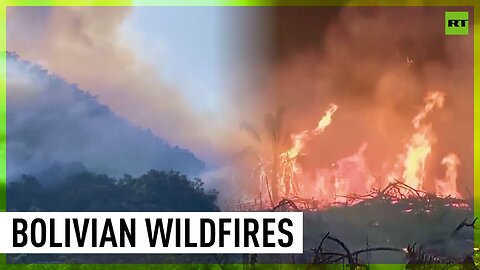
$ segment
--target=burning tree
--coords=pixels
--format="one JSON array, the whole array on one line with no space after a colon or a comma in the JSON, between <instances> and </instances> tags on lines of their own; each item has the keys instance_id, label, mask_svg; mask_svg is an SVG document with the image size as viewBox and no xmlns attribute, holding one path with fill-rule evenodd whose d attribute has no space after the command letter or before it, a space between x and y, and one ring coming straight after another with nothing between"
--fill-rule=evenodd
<instances>
[{"instance_id":1,"label":"burning tree","mask_svg":"<svg viewBox=\"0 0 480 270\"><path fill-rule=\"evenodd\" d=\"M295 177L300 169L297 163L297 159L301 153L307 141L323 132L332 123L332 116L339 107L334 104L330 104L324 115L320 120L315 128L310 130L305 130L299 133L289 134L284 132L282 123L283 117L283 110L279 108L274 115L270 114L265 114L265 129L271 145L271 158L266 160L260 155L260 163L254 171L259 171L260 184L266 183L267 187L272 204L278 203L280 194L286 197L298 194L299 190ZM262 142L259 133L250 125L246 123L241 123L241 128L250 133L258 142ZM285 149L291 139L291 145L286 151Z\"/></svg>"},{"instance_id":2,"label":"burning tree","mask_svg":"<svg viewBox=\"0 0 480 270\"><path fill-rule=\"evenodd\" d=\"M282 162L283 168L283 172L281 176L283 183L286 198L291 195L290 191L294 189L296 194L299 190L295 177L299 173L300 169L297 163L297 159L302 152L304 148L307 141L311 139L311 138L324 132L325 129L331 124L333 115L338 108L337 104L330 104L324 115L320 120L315 128L311 130L304 130L299 133L291 134L292 146L288 150L284 152L280 155Z\"/></svg>"},{"instance_id":3,"label":"burning tree","mask_svg":"<svg viewBox=\"0 0 480 270\"><path fill-rule=\"evenodd\" d=\"M258 149L257 158L258 163L253 171L253 175L259 178L259 185L261 186L265 185L272 204L278 202L279 198L278 175L280 164L280 153L285 144L285 134L282 129L283 109L279 108L275 114L266 113L264 120L264 127L270 144L269 154L262 154ZM248 123L242 122L239 127L252 136L258 143L263 145L261 134L253 126Z\"/></svg>"}]
</instances>

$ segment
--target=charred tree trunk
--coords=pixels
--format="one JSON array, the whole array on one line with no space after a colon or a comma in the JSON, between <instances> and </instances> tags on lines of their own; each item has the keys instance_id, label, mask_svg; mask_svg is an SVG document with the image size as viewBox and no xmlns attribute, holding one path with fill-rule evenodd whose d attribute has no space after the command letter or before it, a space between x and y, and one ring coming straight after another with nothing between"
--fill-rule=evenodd
<instances>
[{"instance_id":1,"label":"charred tree trunk","mask_svg":"<svg viewBox=\"0 0 480 270\"><path fill-rule=\"evenodd\" d=\"M272 145L272 168L270 180L270 184L272 196L273 204L276 205L279 201L279 181L278 177L279 163L279 152L282 144L281 140L282 128L282 118L283 110L279 107L275 115L267 114L265 117L265 125L270 137Z\"/></svg>"}]
</instances>

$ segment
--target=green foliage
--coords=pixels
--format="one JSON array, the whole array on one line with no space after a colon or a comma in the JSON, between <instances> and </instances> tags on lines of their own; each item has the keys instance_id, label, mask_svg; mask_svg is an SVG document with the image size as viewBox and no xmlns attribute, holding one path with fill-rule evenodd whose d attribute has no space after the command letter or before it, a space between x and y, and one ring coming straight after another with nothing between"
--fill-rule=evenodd
<instances>
[{"instance_id":1,"label":"green foliage","mask_svg":"<svg viewBox=\"0 0 480 270\"><path fill-rule=\"evenodd\" d=\"M25 175L18 181L10 183L7 187L7 211L14 211L218 211L216 204L217 193L213 190L205 191L203 187L203 182L199 179L190 180L185 176L173 171L168 172L152 170L137 178L126 175L120 179L111 178L106 175L83 172L69 176L62 183L52 187L43 187L33 176Z\"/></svg>"}]
</instances>

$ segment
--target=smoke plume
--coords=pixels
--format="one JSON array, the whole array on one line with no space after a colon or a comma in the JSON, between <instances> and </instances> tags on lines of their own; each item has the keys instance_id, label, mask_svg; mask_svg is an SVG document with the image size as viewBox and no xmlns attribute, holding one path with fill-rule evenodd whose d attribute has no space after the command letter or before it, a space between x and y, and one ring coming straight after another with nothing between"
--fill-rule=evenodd
<instances>
[{"instance_id":1,"label":"smoke plume","mask_svg":"<svg viewBox=\"0 0 480 270\"><path fill-rule=\"evenodd\" d=\"M47 71L41 67L21 60L15 54L8 54L7 59L7 105L7 180L13 181L23 174L33 174L46 184L51 184L60 180L67 174L87 170L118 177L127 174L137 176L151 169L166 170L175 170L191 176L197 176L204 168L204 163L196 158L191 152L177 147L173 147L150 131L136 127L126 120L117 116L106 106L101 104L90 94L54 75L49 75Z\"/></svg>"}]
</instances>

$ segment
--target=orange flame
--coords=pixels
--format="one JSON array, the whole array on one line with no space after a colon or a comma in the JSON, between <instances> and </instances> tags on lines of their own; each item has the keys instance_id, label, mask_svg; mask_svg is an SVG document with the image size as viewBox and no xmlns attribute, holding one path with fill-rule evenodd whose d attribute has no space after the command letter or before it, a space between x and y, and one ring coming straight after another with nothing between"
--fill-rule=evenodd
<instances>
[{"instance_id":1,"label":"orange flame","mask_svg":"<svg viewBox=\"0 0 480 270\"><path fill-rule=\"evenodd\" d=\"M460 165L460 160L455 153L450 153L442 159L441 164L446 167L445 178L444 180L436 180L436 192L437 196L442 197L450 196L461 197L457 190L456 182L458 174L457 169L458 165Z\"/></svg>"},{"instance_id":2,"label":"orange flame","mask_svg":"<svg viewBox=\"0 0 480 270\"><path fill-rule=\"evenodd\" d=\"M313 130L313 134L316 135L317 135L323 132L327 126L328 127L331 123L333 114L335 113L338 108L339 107L335 104L330 104L329 107L330 105L329 109L326 110L325 114L318 123L317 127Z\"/></svg>"},{"instance_id":3,"label":"orange flame","mask_svg":"<svg viewBox=\"0 0 480 270\"><path fill-rule=\"evenodd\" d=\"M373 178L370 173L365 160L364 154L367 148L368 144L364 142L355 153L351 155L336 162L337 166L336 173L337 176L336 181L336 188L335 193L339 196L344 196L355 193L358 194L362 194L371 190L373 182Z\"/></svg>"},{"instance_id":4,"label":"orange flame","mask_svg":"<svg viewBox=\"0 0 480 270\"><path fill-rule=\"evenodd\" d=\"M431 152L434 141L433 133L432 133L430 124L429 126L421 123L434 108L442 108L444 101L444 93L438 91L428 93L425 99L425 107L414 117L412 121L415 131L405 146L406 152L402 155L403 159L402 163L404 169L402 175L404 182L408 185L415 188L420 189L423 187L423 182L425 178L425 169L426 161Z\"/></svg>"},{"instance_id":5,"label":"orange flame","mask_svg":"<svg viewBox=\"0 0 480 270\"><path fill-rule=\"evenodd\" d=\"M325 114L318 123L317 127L312 130L305 130L301 132L296 134L292 134L291 137L293 144L291 148L280 156L285 157L292 159L296 158L300 153L304 147L307 140L313 135L318 135L321 133L331 124L333 115L338 108L337 104L329 104L329 108L326 110Z\"/></svg>"},{"instance_id":6,"label":"orange flame","mask_svg":"<svg viewBox=\"0 0 480 270\"><path fill-rule=\"evenodd\" d=\"M316 128L311 130L305 130L295 134L291 134L292 143L292 147L285 152L280 155L282 159L282 164L284 165L282 174L281 178L283 181L283 189L288 197L290 190L298 189L298 183L294 183L294 178L296 174L300 173L300 169L297 164L296 160L305 146L306 142L313 136L319 135L321 133L330 125L332 121L332 117L338 108L337 104L329 104L329 108L325 112L324 116L319 121Z\"/></svg>"},{"instance_id":7,"label":"orange flame","mask_svg":"<svg viewBox=\"0 0 480 270\"><path fill-rule=\"evenodd\" d=\"M425 176L425 166L427 158L431 152L432 147L431 130L430 126L424 126L419 130L413 134L410 140L406 146L406 150L405 157L403 161L404 169L403 173L403 177L405 184L415 188L420 189L423 187L423 183Z\"/></svg>"},{"instance_id":8,"label":"orange flame","mask_svg":"<svg viewBox=\"0 0 480 270\"><path fill-rule=\"evenodd\" d=\"M434 91L436 92L429 92L425 98L424 101L425 101L425 105L423 109L420 113L416 115L412 121L413 124L416 129L420 128L421 122L428 114L430 112L436 107L438 108L442 108L444 103L445 95L445 94L439 91Z\"/></svg>"}]
</instances>

